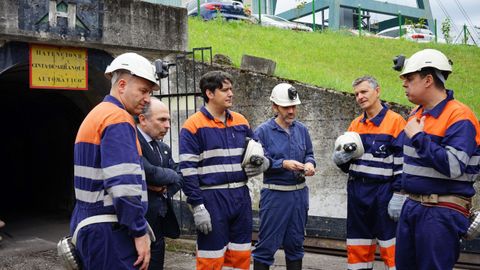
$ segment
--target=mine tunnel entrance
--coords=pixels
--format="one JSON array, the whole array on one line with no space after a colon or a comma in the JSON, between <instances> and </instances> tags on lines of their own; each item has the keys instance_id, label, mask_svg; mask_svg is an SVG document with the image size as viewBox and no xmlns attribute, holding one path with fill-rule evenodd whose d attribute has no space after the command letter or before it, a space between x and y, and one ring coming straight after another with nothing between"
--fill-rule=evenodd
<instances>
[{"instance_id":1,"label":"mine tunnel entrance","mask_svg":"<svg viewBox=\"0 0 480 270\"><path fill-rule=\"evenodd\" d=\"M76 134L81 123L86 115L109 91L110 85L103 75L106 66L113 59L109 54L99 50L87 49L88 63L88 90L42 89L31 89L29 83L29 43L12 42L0 47L0 85L2 101L0 111L3 115L1 138L3 144L1 153L3 157L0 167L2 176L0 182L0 219L8 221L30 214L40 214L61 215L69 218L74 202L73 173L73 151Z\"/></svg>"}]
</instances>

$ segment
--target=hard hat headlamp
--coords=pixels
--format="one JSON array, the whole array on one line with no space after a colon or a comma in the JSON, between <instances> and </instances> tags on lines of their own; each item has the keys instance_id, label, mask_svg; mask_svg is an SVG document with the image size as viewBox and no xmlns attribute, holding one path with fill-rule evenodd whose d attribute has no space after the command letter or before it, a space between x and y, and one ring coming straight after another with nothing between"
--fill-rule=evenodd
<instances>
[{"instance_id":1,"label":"hard hat headlamp","mask_svg":"<svg viewBox=\"0 0 480 270\"><path fill-rule=\"evenodd\" d=\"M443 74L448 74L452 72L452 66L453 62L449 59L441 52L437 50L433 49L425 49L415 53L411 57L407 59L404 55L397 55L393 60L394 65L393 69L400 72L400 77L410 73L419 72L426 68L432 68L438 70ZM444 81L441 76L437 76L440 80ZM443 77L446 79L447 75Z\"/></svg>"},{"instance_id":2,"label":"hard hat headlamp","mask_svg":"<svg viewBox=\"0 0 480 270\"><path fill-rule=\"evenodd\" d=\"M356 132L345 132L344 134L339 136L336 140L335 143L335 148L334 146L335 151L343 151L348 153L352 153L353 158L355 159L361 157L364 153L364 149L362 141L360 135Z\"/></svg>"},{"instance_id":3,"label":"hard hat headlamp","mask_svg":"<svg viewBox=\"0 0 480 270\"><path fill-rule=\"evenodd\" d=\"M395 70L400 72L402 70L406 59L404 55L400 54L393 58L393 60L394 66L392 68Z\"/></svg>"},{"instance_id":4,"label":"hard hat headlamp","mask_svg":"<svg viewBox=\"0 0 480 270\"><path fill-rule=\"evenodd\" d=\"M271 97L270 95L270 100L275 104L282 107L287 107L301 104L301 103L297 89L290 84L286 83L280 83L275 86L272 90Z\"/></svg>"},{"instance_id":5,"label":"hard hat headlamp","mask_svg":"<svg viewBox=\"0 0 480 270\"><path fill-rule=\"evenodd\" d=\"M248 137L246 137L244 151L242 155L242 167L245 167L245 165L250 164L254 166L259 167L263 164L264 161L263 156L264 158L264 153L262 145L254 140Z\"/></svg>"},{"instance_id":6,"label":"hard hat headlamp","mask_svg":"<svg viewBox=\"0 0 480 270\"><path fill-rule=\"evenodd\" d=\"M356 143L346 143L348 144L344 144L343 149L346 152L352 152L356 151L357 147Z\"/></svg>"},{"instance_id":7,"label":"hard hat headlamp","mask_svg":"<svg viewBox=\"0 0 480 270\"><path fill-rule=\"evenodd\" d=\"M252 164L254 166L259 167L263 164L264 160L262 156L254 155L252 156L251 156L249 160L250 164Z\"/></svg>"},{"instance_id":8,"label":"hard hat headlamp","mask_svg":"<svg viewBox=\"0 0 480 270\"><path fill-rule=\"evenodd\" d=\"M154 61L155 71L156 75L158 80L165 78L169 76L169 66L174 65L169 63L161 60L162 59L158 59Z\"/></svg>"},{"instance_id":9,"label":"hard hat headlamp","mask_svg":"<svg viewBox=\"0 0 480 270\"><path fill-rule=\"evenodd\" d=\"M296 89L293 86L289 88L288 91L288 96L290 100L296 100L298 96L298 93Z\"/></svg>"}]
</instances>

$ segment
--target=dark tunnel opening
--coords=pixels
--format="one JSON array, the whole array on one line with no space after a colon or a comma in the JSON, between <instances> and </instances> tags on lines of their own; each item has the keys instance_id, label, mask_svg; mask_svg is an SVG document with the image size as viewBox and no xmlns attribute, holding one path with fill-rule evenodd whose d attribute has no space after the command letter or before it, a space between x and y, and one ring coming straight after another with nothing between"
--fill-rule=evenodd
<instances>
[{"instance_id":1,"label":"dark tunnel opening","mask_svg":"<svg viewBox=\"0 0 480 270\"><path fill-rule=\"evenodd\" d=\"M69 217L74 205L73 166L73 151L76 134L81 123L92 107L99 103L108 92L109 87L108 82L103 76L103 67L96 68L92 65L89 70L89 90L83 91L48 89L30 89L28 63L16 65L0 74L0 86L3 104L0 108L4 120L0 139L3 143L2 152L3 158L0 167L2 174L0 192L0 219L9 221L21 219L27 215L43 215Z\"/></svg>"},{"instance_id":2,"label":"dark tunnel opening","mask_svg":"<svg viewBox=\"0 0 480 270\"><path fill-rule=\"evenodd\" d=\"M17 67L1 74L0 79L4 106L1 106L0 111L5 117L4 130L0 135L4 145L3 153L5 158L1 166L3 176L0 200L2 215L7 216L21 212L30 212L68 210L71 206L73 168L72 166L73 146L76 132L84 116L80 109L67 97L54 90L40 89L30 89L28 82L28 68Z\"/></svg>"}]
</instances>

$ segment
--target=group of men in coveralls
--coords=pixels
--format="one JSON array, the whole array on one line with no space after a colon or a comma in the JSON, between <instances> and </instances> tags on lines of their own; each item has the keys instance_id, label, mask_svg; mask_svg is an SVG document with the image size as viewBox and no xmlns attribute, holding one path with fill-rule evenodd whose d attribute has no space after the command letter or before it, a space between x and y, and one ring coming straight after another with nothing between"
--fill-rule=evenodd
<instances>
[{"instance_id":1,"label":"group of men in coveralls","mask_svg":"<svg viewBox=\"0 0 480 270\"><path fill-rule=\"evenodd\" d=\"M185 180L184 192L188 197L187 201L193 208L193 216L198 230L197 239L197 269L250 269L252 226L252 207L247 181L249 177L264 173L264 181L260 202L260 223L259 240L253 252L255 269L268 269L273 262L275 252L283 245L286 255L287 270L302 270L304 231L308 214L308 189L305 183L305 177L314 175L315 162L311 140L306 127L296 120L296 105L301 103L296 89L289 84L282 83L274 87L270 98L275 115L252 132L248 122L241 114L228 110L232 106L233 90L233 81L229 74L221 71L213 71L204 75L200 81L200 88L206 104L201 110L187 119L180 133L180 167ZM258 139L262 144L266 153L259 167L249 163L242 168L242 155L247 137Z\"/></svg>"},{"instance_id":2,"label":"group of men in coveralls","mask_svg":"<svg viewBox=\"0 0 480 270\"><path fill-rule=\"evenodd\" d=\"M402 57L397 58L395 69L401 71L400 77L408 100L417 106L405 122L401 116L388 109L379 99L380 87L374 78L368 76L357 79L353 84L356 100L363 111L362 115L352 121L347 131L359 133L365 153L357 158L353 158L354 151L334 150L333 159L338 167L349 174L347 189L348 196L347 233L348 269L372 269L377 241L380 247L380 254L386 268L406 270L452 269L459 257L461 238L465 236L470 225L469 220L472 196L476 193L472 185L479 172L480 148L480 128L478 120L471 109L453 98L453 91L445 88L445 83L452 70L452 63L440 50L426 49L414 54L406 60Z\"/></svg>"},{"instance_id":3,"label":"group of men in coveralls","mask_svg":"<svg viewBox=\"0 0 480 270\"><path fill-rule=\"evenodd\" d=\"M150 97L152 91L158 88L158 78L151 63L140 55L128 53L119 56L107 67L106 74L112 81L111 93L86 117L79 130L75 145L75 192L77 201L71 221L71 231L75 238L75 247L84 269L162 269L165 250L164 237L179 237L178 225L171 206L171 197L182 188L192 209L197 235L196 269L249 269L252 255L255 270L268 269L273 264L275 252L283 246L288 270L302 269L304 232L308 214L309 200L305 177L314 176L316 164L309 132L304 124L296 120L297 105L301 104L297 90L291 84L281 83L273 88L270 98L274 116L253 130L244 116L229 109L233 104L233 80L229 74L221 71L208 72L200 79L200 89L206 105L186 120L179 136L180 166L172 160L170 148L161 141L168 130L170 118L168 109L160 100ZM479 170L480 148L480 129L478 121L470 109L453 98L453 91L445 89L445 82L452 70L451 63L440 51L427 49L418 52L404 61L401 76L408 100L417 105L407 122L379 101L380 86L372 76L359 77L353 84L356 100L363 111L362 115L353 120L348 130L359 134L365 152L358 157L343 149L336 149L333 154L334 163L349 174L347 186L348 199L347 234L348 269L372 269L377 240L382 258L387 269L452 269L459 256L460 238L467 232L471 198L474 194L473 181ZM249 177L264 175L259 208L260 222L259 241L251 252L252 206L247 182ZM242 164L247 139L254 139L261 143L264 152L259 163ZM137 126L132 116L137 116Z\"/></svg>"}]
</instances>

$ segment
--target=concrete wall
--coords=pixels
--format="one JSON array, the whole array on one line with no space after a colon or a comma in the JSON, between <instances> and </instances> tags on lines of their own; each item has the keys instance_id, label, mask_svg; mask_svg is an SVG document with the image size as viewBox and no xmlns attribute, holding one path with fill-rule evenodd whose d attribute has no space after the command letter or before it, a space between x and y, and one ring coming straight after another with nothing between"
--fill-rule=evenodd
<instances>
[{"instance_id":1,"label":"concrete wall","mask_svg":"<svg viewBox=\"0 0 480 270\"><path fill-rule=\"evenodd\" d=\"M186 9L182 8L161 5L135 0L78 0L54 2L53 7L69 16L73 16L71 20L69 18L53 15L51 1L47 0L5 0L0 2L0 41L17 41L43 43L58 45L84 47L102 49L115 54L129 50L137 51L142 50L143 54L153 58L175 52L187 50L187 18ZM55 20L55 25L51 22Z\"/></svg>"}]
</instances>

